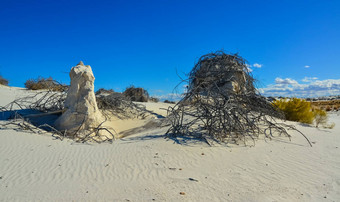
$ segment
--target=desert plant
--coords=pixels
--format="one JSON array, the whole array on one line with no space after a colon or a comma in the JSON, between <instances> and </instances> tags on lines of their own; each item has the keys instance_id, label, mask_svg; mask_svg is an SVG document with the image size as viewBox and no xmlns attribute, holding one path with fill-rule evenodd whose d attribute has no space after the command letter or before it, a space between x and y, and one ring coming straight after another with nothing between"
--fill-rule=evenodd
<instances>
[{"instance_id":1,"label":"desert plant","mask_svg":"<svg viewBox=\"0 0 340 202\"><path fill-rule=\"evenodd\" d=\"M328 117L327 112L323 110L319 109L314 109L313 112L314 116L314 120L317 128L318 128L320 124L325 125L327 123Z\"/></svg>"},{"instance_id":2,"label":"desert plant","mask_svg":"<svg viewBox=\"0 0 340 202\"><path fill-rule=\"evenodd\" d=\"M8 80L4 78L0 75L0 85L3 85L8 86L9 81Z\"/></svg>"},{"instance_id":3,"label":"desert plant","mask_svg":"<svg viewBox=\"0 0 340 202\"><path fill-rule=\"evenodd\" d=\"M284 114L268 102L266 98L258 94L254 86L254 79L249 71L245 60L237 54L227 54L221 51L202 56L188 75L187 79L182 81L188 83L188 88L183 97L174 107L169 107L167 119L171 125L166 134L168 138L176 138L182 136L198 138L205 140L209 144L209 140L221 142L232 142L236 143L243 142L247 144L248 140L254 141L261 135L269 139L278 136L285 136L291 138L286 129L293 129L293 127L282 123L277 123L275 118L283 118Z\"/></svg>"},{"instance_id":4,"label":"desert plant","mask_svg":"<svg viewBox=\"0 0 340 202\"><path fill-rule=\"evenodd\" d=\"M327 111L331 111L332 109L330 105L327 105L325 110Z\"/></svg>"},{"instance_id":5,"label":"desert plant","mask_svg":"<svg viewBox=\"0 0 340 202\"><path fill-rule=\"evenodd\" d=\"M322 127L329 129L333 129L335 127L335 123L330 123L332 124L326 124Z\"/></svg>"},{"instance_id":6,"label":"desert plant","mask_svg":"<svg viewBox=\"0 0 340 202\"><path fill-rule=\"evenodd\" d=\"M96 97L96 101L99 109L102 110L103 115L109 118L113 114L118 117L122 119L126 118L139 117L143 117L145 112L146 111L144 106L139 104L134 103L127 97L122 93L116 92L114 92L108 95L97 95Z\"/></svg>"},{"instance_id":7,"label":"desert plant","mask_svg":"<svg viewBox=\"0 0 340 202\"><path fill-rule=\"evenodd\" d=\"M273 102L273 105L283 111L287 120L310 124L313 122L314 118L314 114L313 114L310 102L305 101L307 100L296 98L293 98L289 99L283 99L277 100Z\"/></svg>"},{"instance_id":8,"label":"desert plant","mask_svg":"<svg viewBox=\"0 0 340 202\"><path fill-rule=\"evenodd\" d=\"M95 93L95 95L107 94L111 94L115 92L114 91L113 89L109 89L102 88L98 89Z\"/></svg>"},{"instance_id":9,"label":"desert plant","mask_svg":"<svg viewBox=\"0 0 340 202\"><path fill-rule=\"evenodd\" d=\"M153 102L157 103L158 101L159 103L159 98L154 97L150 97L150 101Z\"/></svg>"},{"instance_id":10,"label":"desert plant","mask_svg":"<svg viewBox=\"0 0 340 202\"><path fill-rule=\"evenodd\" d=\"M52 77L50 77L46 79L42 77L38 77L37 79L29 79L25 82L25 86L27 89L34 90L39 90L44 89L48 90L57 91L63 92L63 91L67 90L67 86L59 83L60 82L54 81Z\"/></svg>"},{"instance_id":11,"label":"desert plant","mask_svg":"<svg viewBox=\"0 0 340 202\"><path fill-rule=\"evenodd\" d=\"M123 93L125 96L131 99L131 101L143 102L147 102L149 99L149 95L147 91L143 88L138 87L134 87L133 85L129 87L128 87Z\"/></svg>"},{"instance_id":12,"label":"desert plant","mask_svg":"<svg viewBox=\"0 0 340 202\"><path fill-rule=\"evenodd\" d=\"M164 103L175 104L175 102L173 101L168 100L164 100Z\"/></svg>"}]
</instances>

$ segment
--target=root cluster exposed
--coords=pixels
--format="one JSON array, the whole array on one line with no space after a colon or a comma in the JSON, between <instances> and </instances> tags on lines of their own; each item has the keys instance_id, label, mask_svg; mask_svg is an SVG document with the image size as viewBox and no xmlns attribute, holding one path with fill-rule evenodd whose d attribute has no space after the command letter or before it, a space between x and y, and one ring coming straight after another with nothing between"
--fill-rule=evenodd
<instances>
[{"instance_id":1,"label":"root cluster exposed","mask_svg":"<svg viewBox=\"0 0 340 202\"><path fill-rule=\"evenodd\" d=\"M187 80L188 86L187 91L182 99L172 108L168 109L168 120L171 125L167 132L167 136L172 138L189 136L213 141L238 143L241 141L246 145L250 139L253 142L262 135L266 138L270 139L275 136L282 136L291 137L287 130L295 128L286 124L276 122L276 118L284 118L283 113L279 111L264 97L257 93L254 84L254 80L251 74L248 70L245 60L236 54L227 54L221 51L202 56L189 74Z\"/></svg>"}]
</instances>

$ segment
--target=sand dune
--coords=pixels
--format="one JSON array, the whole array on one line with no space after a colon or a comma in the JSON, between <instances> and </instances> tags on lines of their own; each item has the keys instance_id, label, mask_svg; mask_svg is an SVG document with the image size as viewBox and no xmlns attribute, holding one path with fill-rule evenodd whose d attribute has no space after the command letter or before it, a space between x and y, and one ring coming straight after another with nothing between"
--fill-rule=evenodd
<instances>
[{"instance_id":1,"label":"sand dune","mask_svg":"<svg viewBox=\"0 0 340 202\"><path fill-rule=\"evenodd\" d=\"M258 140L255 147L248 147L233 145L215 145L211 147L204 143L184 139L179 144L162 136L167 128L162 128L141 132L113 142L100 144L92 143L80 144L68 139L62 141L54 139L49 133L40 135L12 130L0 130L0 201L322 201L340 201L340 114L330 114L330 121L337 125L332 129L319 129L290 122L305 134L313 143L313 147L309 147L304 138L296 132L291 132L292 140L285 139L269 141ZM0 87L0 107L30 92L19 88ZM161 103L145 103L146 107L151 111L166 117L166 111L161 109L168 106Z\"/></svg>"}]
</instances>

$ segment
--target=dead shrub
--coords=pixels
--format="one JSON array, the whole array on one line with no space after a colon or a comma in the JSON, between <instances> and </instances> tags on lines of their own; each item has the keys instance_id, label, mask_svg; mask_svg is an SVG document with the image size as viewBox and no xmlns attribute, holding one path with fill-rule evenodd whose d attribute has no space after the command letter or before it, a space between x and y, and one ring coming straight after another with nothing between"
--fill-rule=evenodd
<instances>
[{"instance_id":1,"label":"dead shrub","mask_svg":"<svg viewBox=\"0 0 340 202\"><path fill-rule=\"evenodd\" d=\"M149 95L147 91L143 88L139 87L134 87L133 85L129 87L122 93L132 101L141 102L147 102L149 99Z\"/></svg>"},{"instance_id":2,"label":"dead shrub","mask_svg":"<svg viewBox=\"0 0 340 202\"><path fill-rule=\"evenodd\" d=\"M30 90L47 90L63 92L67 90L68 88L67 86L60 83L56 81L51 77L47 78L39 77L36 79L30 79L25 82L25 87Z\"/></svg>"},{"instance_id":3,"label":"dead shrub","mask_svg":"<svg viewBox=\"0 0 340 202\"><path fill-rule=\"evenodd\" d=\"M245 60L237 54L227 54L222 51L205 55L200 58L188 75L188 79L181 81L186 82L188 87L181 100L173 107L169 107L167 119L170 123L170 127L165 136L171 138L186 137L204 140L209 144L209 140L226 143L230 142L238 144L242 141L246 146L249 140L255 144L255 140L261 135L270 139L276 136L285 136L289 138L288 129L298 130L293 127L283 123L277 123L274 118L283 118L283 113L276 108L264 97L258 94L254 86L254 79L249 71Z\"/></svg>"},{"instance_id":4,"label":"dead shrub","mask_svg":"<svg viewBox=\"0 0 340 202\"><path fill-rule=\"evenodd\" d=\"M168 100L164 100L164 103L175 104L175 102L173 101Z\"/></svg>"},{"instance_id":5,"label":"dead shrub","mask_svg":"<svg viewBox=\"0 0 340 202\"><path fill-rule=\"evenodd\" d=\"M107 89L109 90L102 88L98 89L95 93L95 95L106 95L104 94L108 95L114 93L114 90L112 89Z\"/></svg>"},{"instance_id":6,"label":"dead shrub","mask_svg":"<svg viewBox=\"0 0 340 202\"><path fill-rule=\"evenodd\" d=\"M8 86L9 82L8 80L4 78L0 75L0 85L3 85Z\"/></svg>"},{"instance_id":7,"label":"dead shrub","mask_svg":"<svg viewBox=\"0 0 340 202\"><path fill-rule=\"evenodd\" d=\"M122 93L116 92L114 92L108 95L97 95L96 97L96 101L99 109L102 110L103 115L109 118L109 117L113 115L118 117L122 119L136 117L144 117L146 111L144 106L137 104L134 103L127 97Z\"/></svg>"},{"instance_id":8,"label":"dead shrub","mask_svg":"<svg viewBox=\"0 0 340 202\"><path fill-rule=\"evenodd\" d=\"M324 125L326 124L328 119L327 112L323 110L318 109L314 109L313 112L314 116L314 120L317 128L318 128L320 124Z\"/></svg>"},{"instance_id":9,"label":"dead shrub","mask_svg":"<svg viewBox=\"0 0 340 202\"><path fill-rule=\"evenodd\" d=\"M159 102L159 98L152 97L151 96L149 100L152 102L156 102L155 103Z\"/></svg>"},{"instance_id":10,"label":"dead shrub","mask_svg":"<svg viewBox=\"0 0 340 202\"><path fill-rule=\"evenodd\" d=\"M331 106L327 105L325 110L328 112L332 110Z\"/></svg>"}]
</instances>

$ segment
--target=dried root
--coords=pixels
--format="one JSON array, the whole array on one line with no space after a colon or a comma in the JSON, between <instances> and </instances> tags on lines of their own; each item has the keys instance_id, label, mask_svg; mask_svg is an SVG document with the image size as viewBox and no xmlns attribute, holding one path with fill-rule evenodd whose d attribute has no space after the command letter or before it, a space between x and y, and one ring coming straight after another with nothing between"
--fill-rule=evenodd
<instances>
[{"instance_id":1,"label":"dried root","mask_svg":"<svg viewBox=\"0 0 340 202\"><path fill-rule=\"evenodd\" d=\"M193 137L200 138L208 142L208 139L219 142L234 143L242 142L246 145L250 139L255 145L255 140L262 135L266 138L270 139L276 136L280 136L291 137L287 131L289 129L297 130L291 126L276 122L276 118L284 118L283 113L279 111L264 97L258 94L254 86L254 80L246 65L246 61L238 55L230 55L223 52L218 52L202 56L189 74L189 78L184 82L188 82L188 88L183 99L179 101L176 105L168 110L168 120L171 125L166 134L170 138L185 137ZM310 144L309 140L304 136Z\"/></svg>"}]
</instances>

